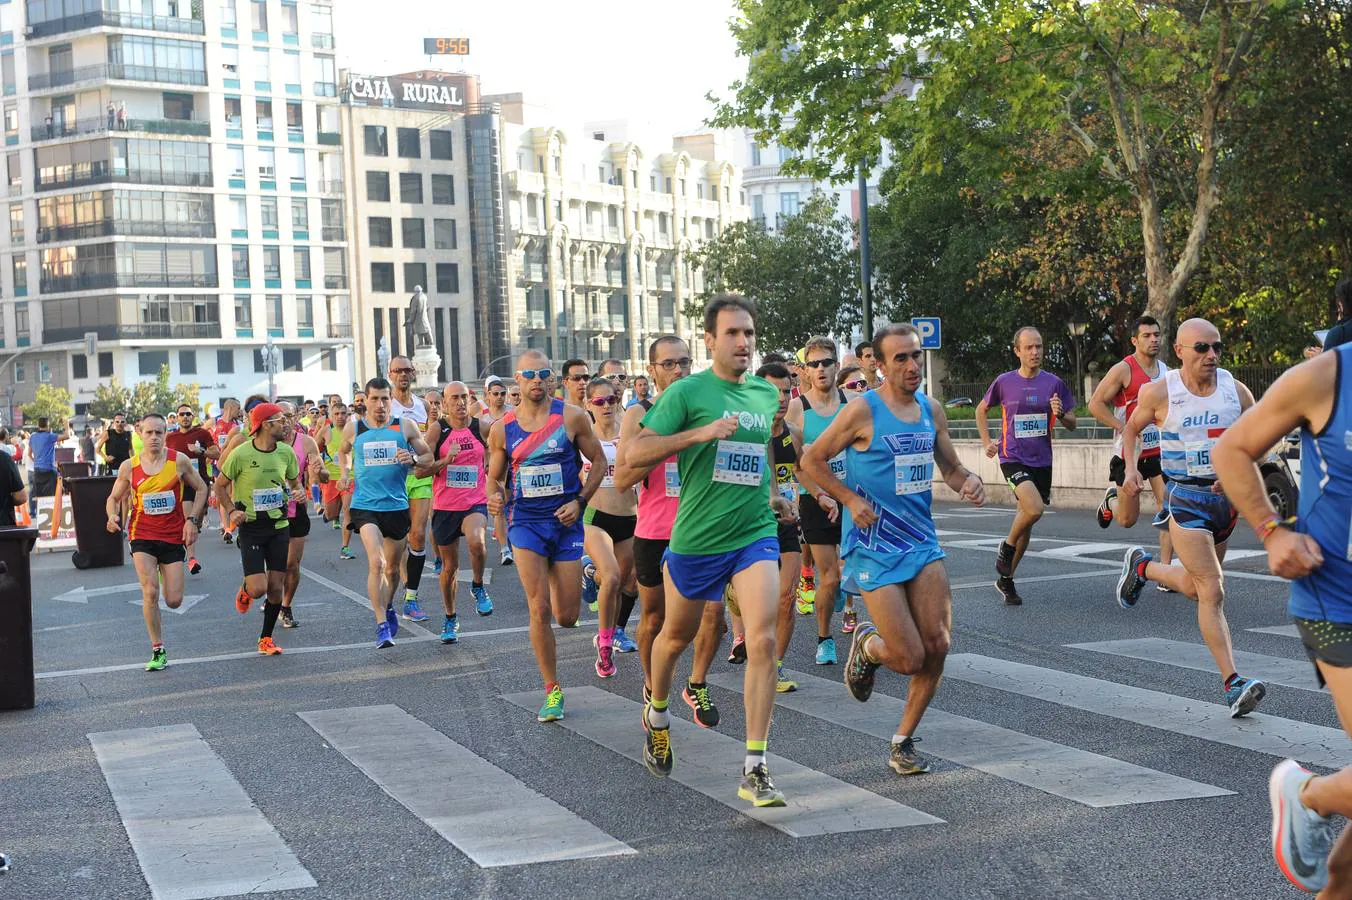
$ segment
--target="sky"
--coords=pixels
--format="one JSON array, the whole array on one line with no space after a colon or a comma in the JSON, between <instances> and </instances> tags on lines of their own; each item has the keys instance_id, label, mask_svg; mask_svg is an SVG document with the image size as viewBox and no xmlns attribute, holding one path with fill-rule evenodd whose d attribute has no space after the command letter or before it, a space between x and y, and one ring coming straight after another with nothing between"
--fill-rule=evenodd
<instances>
[{"instance_id":1,"label":"sky","mask_svg":"<svg viewBox=\"0 0 1352 900\"><path fill-rule=\"evenodd\" d=\"M374 76L431 67L479 74L483 93L522 92L530 102L559 111L562 122L595 121L627 118L651 123L672 134L699 129L711 110L704 96L710 91L726 97L728 84L745 73L745 61L738 57L727 24L734 11L733 0L684 0L677 4L627 0L495 0L473 3L426 0L348 0L334 5L338 66ZM421 52L423 37L468 37L472 55L429 58Z\"/></svg>"}]
</instances>

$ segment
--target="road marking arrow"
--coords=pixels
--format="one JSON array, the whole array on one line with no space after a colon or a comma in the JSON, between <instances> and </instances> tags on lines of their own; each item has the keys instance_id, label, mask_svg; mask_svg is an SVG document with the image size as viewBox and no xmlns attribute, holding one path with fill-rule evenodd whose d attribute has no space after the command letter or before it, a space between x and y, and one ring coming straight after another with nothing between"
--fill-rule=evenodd
<instances>
[{"instance_id":1,"label":"road marking arrow","mask_svg":"<svg viewBox=\"0 0 1352 900\"><path fill-rule=\"evenodd\" d=\"M66 602L84 604L88 602L88 598L119 593L131 592L140 590L139 582L126 585L110 586L90 589L82 587L78 587L53 597L51 599Z\"/></svg>"},{"instance_id":2,"label":"road marking arrow","mask_svg":"<svg viewBox=\"0 0 1352 900\"><path fill-rule=\"evenodd\" d=\"M159 604L161 610L181 615L185 614L189 610L198 603L208 598L210 595L185 595L179 608L175 609L168 607L163 598L160 599ZM131 605L141 606L142 600L130 600L127 602Z\"/></svg>"}]
</instances>

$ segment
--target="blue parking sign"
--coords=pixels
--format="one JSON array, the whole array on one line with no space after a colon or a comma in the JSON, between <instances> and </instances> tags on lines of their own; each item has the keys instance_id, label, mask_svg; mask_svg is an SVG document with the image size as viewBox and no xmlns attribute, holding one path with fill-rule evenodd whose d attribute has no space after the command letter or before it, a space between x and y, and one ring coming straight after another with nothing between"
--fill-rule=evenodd
<instances>
[{"instance_id":1,"label":"blue parking sign","mask_svg":"<svg viewBox=\"0 0 1352 900\"><path fill-rule=\"evenodd\" d=\"M942 345L941 334L941 317L913 317L910 322L918 331L921 342L921 348L927 350L940 350Z\"/></svg>"}]
</instances>

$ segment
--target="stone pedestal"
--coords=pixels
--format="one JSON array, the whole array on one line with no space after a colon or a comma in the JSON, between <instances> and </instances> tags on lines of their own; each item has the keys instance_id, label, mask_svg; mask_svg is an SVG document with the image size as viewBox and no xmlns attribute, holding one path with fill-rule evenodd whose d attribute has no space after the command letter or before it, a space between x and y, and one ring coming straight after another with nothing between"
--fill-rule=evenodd
<instances>
[{"instance_id":1,"label":"stone pedestal","mask_svg":"<svg viewBox=\"0 0 1352 900\"><path fill-rule=\"evenodd\" d=\"M441 362L441 358L434 347L429 346L417 349L412 357L412 362L417 374L415 382L416 386L424 390L435 390L441 387L438 378L438 372Z\"/></svg>"}]
</instances>

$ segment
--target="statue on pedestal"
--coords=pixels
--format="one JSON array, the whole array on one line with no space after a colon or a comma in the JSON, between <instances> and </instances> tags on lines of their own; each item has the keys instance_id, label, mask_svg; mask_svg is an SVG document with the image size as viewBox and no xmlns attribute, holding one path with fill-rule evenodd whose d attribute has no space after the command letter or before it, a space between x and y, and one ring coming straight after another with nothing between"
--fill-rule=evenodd
<instances>
[{"instance_id":1,"label":"statue on pedestal","mask_svg":"<svg viewBox=\"0 0 1352 900\"><path fill-rule=\"evenodd\" d=\"M411 354L422 348L434 346L434 339L430 319L428 303L423 287L419 285L410 299L405 324L405 334L407 351Z\"/></svg>"}]
</instances>

